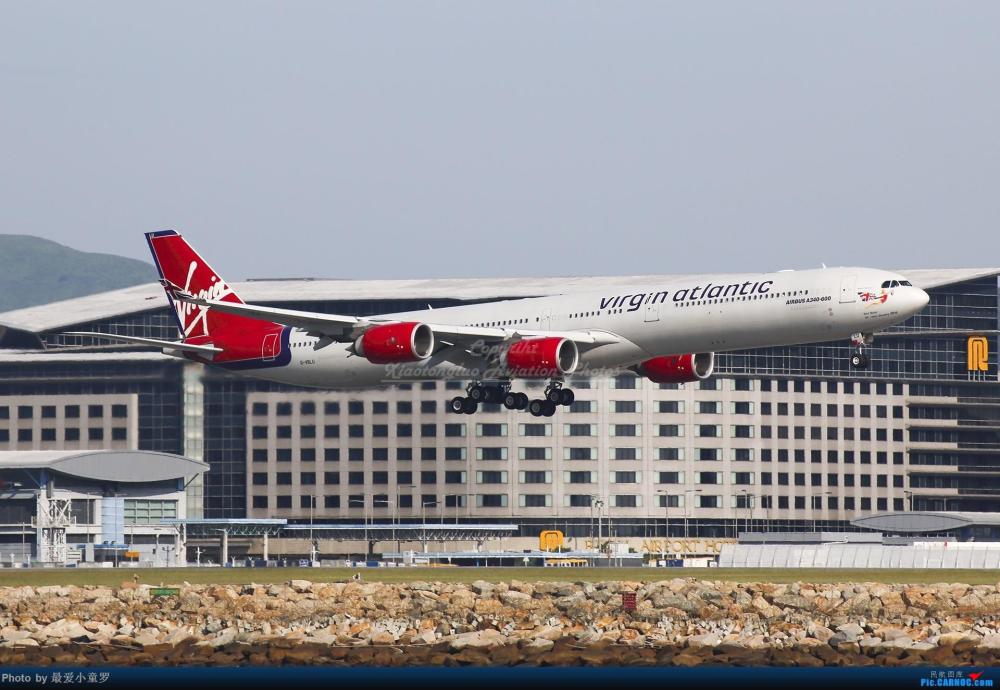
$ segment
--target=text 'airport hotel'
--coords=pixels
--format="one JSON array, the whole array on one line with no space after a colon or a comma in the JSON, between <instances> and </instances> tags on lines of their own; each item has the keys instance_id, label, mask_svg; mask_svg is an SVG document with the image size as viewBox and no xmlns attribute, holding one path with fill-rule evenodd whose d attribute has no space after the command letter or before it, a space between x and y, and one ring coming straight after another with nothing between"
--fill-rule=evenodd
<instances>
[{"instance_id":1,"label":"text 'airport hotel'","mask_svg":"<svg viewBox=\"0 0 1000 690\"><path fill-rule=\"evenodd\" d=\"M998 269L903 271L932 298L922 313L876 338L868 371L851 370L849 341L720 354L713 378L697 384L659 385L630 374L601 380L571 379L577 402L546 419L492 405L473 417L448 413L445 402L464 391L465 382L418 383L356 393L298 389L240 377L134 346L96 345L59 333L86 330L163 339L178 337L160 285L152 284L0 314L0 450L54 450L118 449L176 454L208 466L180 489L188 518L284 518L291 522L428 521L514 523L525 538L556 528L573 537L591 534L595 515L621 537L661 536L668 517L672 536L730 537L745 529L848 531L851 521L874 513L913 511L1000 511L1000 386L997 367ZM653 278L617 278L375 281L259 280L233 286L250 303L341 314L364 315L628 285ZM0 489L2 523L24 521L14 495ZM176 511L161 496L156 515L177 515ZM9 488L17 472L0 468Z\"/></svg>"}]
</instances>

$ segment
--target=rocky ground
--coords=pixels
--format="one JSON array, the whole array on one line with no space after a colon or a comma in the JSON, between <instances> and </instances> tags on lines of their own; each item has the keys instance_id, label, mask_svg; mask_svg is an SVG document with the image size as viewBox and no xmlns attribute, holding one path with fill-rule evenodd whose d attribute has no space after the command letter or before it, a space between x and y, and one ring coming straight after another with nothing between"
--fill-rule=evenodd
<instances>
[{"instance_id":1,"label":"rocky ground","mask_svg":"<svg viewBox=\"0 0 1000 690\"><path fill-rule=\"evenodd\" d=\"M284 585L181 586L179 596L153 597L150 586L128 583L117 589L95 587L0 588L0 665L233 665L237 664L422 665L693 665L708 664L821 666L842 665L994 665L1000 657L1000 590L997 585L749 584L676 579L659 582L452 584L413 582L408 584L322 583L294 580ZM623 610L623 592L636 594L636 610Z\"/></svg>"}]
</instances>

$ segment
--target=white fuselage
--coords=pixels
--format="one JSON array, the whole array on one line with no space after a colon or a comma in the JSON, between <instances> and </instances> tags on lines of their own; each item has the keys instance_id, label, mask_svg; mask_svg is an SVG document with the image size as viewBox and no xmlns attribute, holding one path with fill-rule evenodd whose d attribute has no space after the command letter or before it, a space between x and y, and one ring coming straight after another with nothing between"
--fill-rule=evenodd
<instances>
[{"instance_id":1,"label":"white fuselage","mask_svg":"<svg viewBox=\"0 0 1000 690\"><path fill-rule=\"evenodd\" d=\"M704 352L715 352L845 339L856 333L873 333L911 317L927 304L927 293L914 286L881 287L889 281L904 281L903 277L888 271L863 268L826 268L761 274L699 276L601 292L578 293L379 315L390 319L451 325L497 327L550 331L597 331L615 334L621 342L581 350L578 372L622 369L656 356ZM366 387L401 381L478 377L478 359L446 354L403 365L378 365L352 353L351 344L322 341L295 328L289 335L291 358L287 366L255 371L251 375L292 384L332 389Z\"/></svg>"}]
</instances>

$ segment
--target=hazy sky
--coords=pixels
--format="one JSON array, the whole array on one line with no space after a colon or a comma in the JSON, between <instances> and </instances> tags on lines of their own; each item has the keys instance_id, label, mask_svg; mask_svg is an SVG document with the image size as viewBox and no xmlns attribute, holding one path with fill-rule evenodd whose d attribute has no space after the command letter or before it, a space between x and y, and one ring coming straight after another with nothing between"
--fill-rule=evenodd
<instances>
[{"instance_id":1,"label":"hazy sky","mask_svg":"<svg viewBox=\"0 0 1000 690\"><path fill-rule=\"evenodd\" d=\"M78 248L148 259L142 231L177 228L231 280L252 276L413 277L717 272L853 264L887 267L1000 266L1000 2L470 2L0 2L0 232L37 234Z\"/></svg>"}]
</instances>

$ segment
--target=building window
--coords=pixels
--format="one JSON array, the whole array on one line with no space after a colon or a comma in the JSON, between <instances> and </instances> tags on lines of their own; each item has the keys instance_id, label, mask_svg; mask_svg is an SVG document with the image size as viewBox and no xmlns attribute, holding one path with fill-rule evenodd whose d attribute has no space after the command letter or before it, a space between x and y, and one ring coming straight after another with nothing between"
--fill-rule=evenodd
<instances>
[{"instance_id":1,"label":"building window","mask_svg":"<svg viewBox=\"0 0 1000 690\"><path fill-rule=\"evenodd\" d=\"M478 494L476 497L476 501L477 507L486 508L500 508L507 507L508 503L508 498L507 494Z\"/></svg>"},{"instance_id":2,"label":"building window","mask_svg":"<svg viewBox=\"0 0 1000 690\"><path fill-rule=\"evenodd\" d=\"M519 503L521 507L530 508L540 508L551 507L552 503L552 498L550 494L521 494L519 497Z\"/></svg>"},{"instance_id":3,"label":"building window","mask_svg":"<svg viewBox=\"0 0 1000 690\"><path fill-rule=\"evenodd\" d=\"M634 508L641 507L641 496L629 494L625 495L611 495L611 504L613 507L624 508Z\"/></svg>"},{"instance_id":4,"label":"building window","mask_svg":"<svg viewBox=\"0 0 1000 690\"><path fill-rule=\"evenodd\" d=\"M141 499L125 499L124 501L124 522L128 525L149 525L158 524L165 519L177 519L177 500Z\"/></svg>"},{"instance_id":5,"label":"building window","mask_svg":"<svg viewBox=\"0 0 1000 690\"><path fill-rule=\"evenodd\" d=\"M506 471L490 470L492 471L476 471L476 484L506 484L508 477Z\"/></svg>"}]
</instances>

